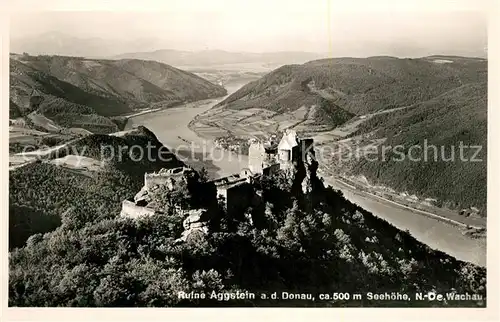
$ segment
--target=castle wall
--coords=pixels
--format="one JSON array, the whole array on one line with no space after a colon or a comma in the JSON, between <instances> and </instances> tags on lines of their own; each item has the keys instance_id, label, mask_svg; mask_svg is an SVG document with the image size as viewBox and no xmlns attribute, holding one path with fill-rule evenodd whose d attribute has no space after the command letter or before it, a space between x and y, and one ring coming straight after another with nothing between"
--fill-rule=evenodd
<instances>
[{"instance_id":1,"label":"castle wall","mask_svg":"<svg viewBox=\"0 0 500 322\"><path fill-rule=\"evenodd\" d=\"M155 211L154 210L150 208L137 206L135 203L129 200L124 200L122 203L122 209L120 215L120 216L134 218L138 218L144 216L154 215Z\"/></svg>"},{"instance_id":2,"label":"castle wall","mask_svg":"<svg viewBox=\"0 0 500 322\"><path fill-rule=\"evenodd\" d=\"M161 171L157 173L145 173L144 178L144 188L149 189L156 185L166 185L171 183L171 178L174 182L174 183L183 178L185 171L188 171L189 169L181 167L177 168L169 169L165 171Z\"/></svg>"},{"instance_id":3,"label":"castle wall","mask_svg":"<svg viewBox=\"0 0 500 322\"><path fill-rule=\"evenodd\" d=\"M278 154L279 162L287 162L291 161L291 152L290 150L286 150L282 149L283 150L279 150Z\"/></svg>"},{"instance_id":4,"label":"castle wall","mask_svg":"<svg viewBox=\"0 0 500 322\"><path fill-rule=\"evenodd\" d=\"M304 139L300 140L300 144L299 144L301 156L299 157L304 157L306 153L314 156L315 155L314 144L314 140L311 138L307 138L309 139ZM303 153L304 155L304 156L302 155Z\"/></svg>"},{"instance_id":5,"label":"castle wall","mask_svg":"<svg viewBox=\"0 0 500 322\"><path fill-rule=\"evenodd\" d=\"M226 206L227 204L227 210L229 214L241 214L240 212L248 207L252 204L254 193L251 185L246 182L228 188L226 193L227 197Z\"/></svg>"},{"instance_id":6,"label":"castle wall","mask_svg":"<svg viewBox=\"0 0 500 322\"><path fill-rule=\"evenodd\" d=\"M223 196L227 203L227 189L224 187L217 187L217 198L219 198L219 196Z\"/></svg>"},{"instance_id":7,"label":"castle wall","mask_svg":"<svg viewBox=\"0 0 500 322\"><path fill-rule=\"evenodd\" d=\"M227 202L227 191L232 187L238 184L242 183L247 182L247 178L245 177L241 177L238 175L232 175L234 176L230 176L222 178L221 178L211 181L215 186L217 191L217 198L220 194L221 195L226 199L226 204Z\"/></svg>"},{"instance_id":8,"label":"castle wall","mask_svg":"<svg viewBox=\"0 0 500 322\"><path fill-rule=\"evenodd\" d=\"M166 185L170 180L168 179L175 179L173 180L177 179L171 175L163 174L159 175L151 174L145 174L145 181L144 185L148 190L155 186L156 185Z\"/></svg>"},{"instance_id":9,"label":"castle wall","mask_svg":"<svg viewBox=\"0 0 500 322\"><path fill-rule=\"evenodd\" d=\"M279 150L279 161L280 169L285 170L290 169L293 165L294 162L296 162L300 153L299 152L298 146L296 146L289 150L284 150L286 149Z\"/></svg>"},{"instance_id":10,"label":"castle wall","mask_svg":"<svg viewBox=\"0 0 500 322\"><path fill-rule=\"evenodd\" d=\"M313 156L315 155L314 146L314 140L310 138L298 140L298 144L290 148L285 148L279 149L278 154L278 160L280 164L280 168L284 170L289 169L295 164L296 165L301 164L307 160L303 160L307 156L305 155ZM291 145L283 144L283 148Z\"/></svg>"},{"instance_id":11,"label":"castle wall","mask_svg":"<svg viewBox=\"0 0 500 322\"><path fill-rule=\"evenodd\" d=\"M213 181L217 191L217 197L221 196L224 197L226 206L228 213L235 214L238 209L244 209L250 205L253 199L253 195L254 195L252 186L249 182L249 178L243 177L230 176L230 177L221 178Z\"/></svg>"},{"instance_id":12,"label":"castle wall","mask_svg":"<svg viewBox=\"0 0 500 322\"><path fill-rule=\"evenodd\" d=\"M241 173L207 182L217 190L217 196L222 195L225 200L228 212L232 214L237 214L250 206L255 195L252 185L250 183L255 176L266 175L271 175L275 173L280 169L287 170L293 167L303 167L302 153L307 150L308 154L314 156L313 139L296 140L292 132L286 140L282 140L281 148L277 149L274 147L268 148L268 154L263 143L252 143L249 149L249 169L242 169ZM146 173L144 176L144 189L136 197L137 201L143 199L147 202L147 198L143 198L151 188L157 185L166 185L173 188L178 180L184 180L186 171L194 171L189 168L180 167L172 169L163 169L157 173ZM129 199L122 202L122 208L121 215L134 218L155 214L155 210L151 208L139 206ZM278 158L278 163L270 164L272 160L274 163Z\"/></svg>"}]
</instances>

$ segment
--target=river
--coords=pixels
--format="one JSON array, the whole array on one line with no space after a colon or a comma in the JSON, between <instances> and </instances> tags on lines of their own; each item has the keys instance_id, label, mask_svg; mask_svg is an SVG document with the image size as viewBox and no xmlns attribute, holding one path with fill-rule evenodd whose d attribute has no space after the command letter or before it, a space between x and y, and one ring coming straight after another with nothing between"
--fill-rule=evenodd
<instances>
[{"instance_id":1,"label":"river","mask_svg":"<svg viewBox=\"0 0 500 322\"><path fill-rule=\"evenodd\" d=\"M247 157L216 148L212 141L201 138L195 133L188 128L189 122L197 115L206 111L226 97L218 99L211 99L183 105L178 107L170 108L155 112L130 117L126 126L125 130L128 130L137 125L143 125L155 133L158 139L184 162L196 168L205 167L209 173L213 178L231 175L235 173L239 173L241 169L247 167L248 161ZM234 92L242 86L242 84L236 84L226 88L229 95Z\"/></svg>"},{"instance_id":2,"label":"river","mask_svg":"<svg viewBox=\"0 0 500 322\"><path fill-rule=\"evenodd\" d=\"M206 111L222 99L214 99L201 102L191 103L177 107L131 117L127 125L127 130L136 125L143 125L155 133L160 141L178 155L181 160L196 168L205 167L213 178L239 173L241 169L247 167L248 161L247 157L221 150L215 147L212 141L202 139L195 133L188 128L189 122L197 115ZM484 240L475 240L463 235L459 228L432 218L417 214L409 210L362 195L348 187L338 184L334 180L326 178L325 182L342 191L345 197L373 214L382 218L402 230L408 230L417 239L435 249L440 250L462 260L474 263L486 267L486 248ZM237 90L243 84L237 84L227 87L229 95Z\"/></svg>"}]
</instances>

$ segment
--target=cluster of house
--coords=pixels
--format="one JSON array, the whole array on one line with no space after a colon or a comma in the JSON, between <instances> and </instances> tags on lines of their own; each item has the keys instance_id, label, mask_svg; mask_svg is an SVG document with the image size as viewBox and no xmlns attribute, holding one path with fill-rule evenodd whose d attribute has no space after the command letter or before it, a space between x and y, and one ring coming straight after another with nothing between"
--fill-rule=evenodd
<instances>
[{"instance_id":1,"label":"cluster of house","mask_svg":"<svg viewBox=\"0 0 500 322\"><path fill-rule=\"evenodd\" d=\"M299 139L294 131L289 130L285 132L279 143L270 141L266 142L254 141L250 143L248 168L242 169L240 173L210 181L206 183L214 186L218 197L223 197L228 213L245 208L255 202L255 194L251 183L255 178L272 174L280 170L288 170L293 168L304 154L304 151L310 150L313 145L313 139ZM156 173L144 173L144 186L133 199L123 200L121 216L136 218L148 215L154 215L158 210L152 197L155 190L162 186L166 186L170 190L174 189L178 180L184 180L188 174L194 172L193 168L185 167L170 169L163 169ZM206 226L202 225L202 210L188 212L185 224L186 232L193 231L206 231ZM187 238L187 232L182 235Z\"/></svg>"},{"instance_id":2,"label":"cluster of house","mask_svg":"<svg viewBox=\"0 0 500 322\"><path fill-rule=\"evenodd\" d=\"M217 148L223 149L231 151L238 153L247 154L249 146L247 140L240 138L229 136L225 136L223 137L215 138L214 143Z\"/></svg>"}]
</instances>

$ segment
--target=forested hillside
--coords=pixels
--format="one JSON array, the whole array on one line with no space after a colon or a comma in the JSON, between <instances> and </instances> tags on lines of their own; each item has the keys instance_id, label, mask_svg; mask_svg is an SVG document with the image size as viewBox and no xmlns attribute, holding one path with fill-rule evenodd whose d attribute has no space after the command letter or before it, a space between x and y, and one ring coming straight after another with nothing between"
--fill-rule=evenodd
<instances>
[{"instance_id":1,"label":"forested hillside","mask_svg":"<svg viewBox=\"0 0 500 322\"><path fill-rule=\"evenodd\" d=\"M423 102L465 84L487 80L487 61L483 59L456 57L447 57L452 63L441 63L446 57L435 56L416 59L403 59L382 56L365 58L338 58L317 60L300 65L287 65L277 69L258 80L248 84L219 104L231 109L245 109L253 107L263 107L273 111L294 110L304 105L317 104L317 100L326 99L330 108L341 109L357 115Z\"/></svg>"},{"instance_id":2,"label":"forested hillside","mask_svg":"<svg viewBox=\"0 0 500 322\"><path fill-rule=\"evenodd\" d=\"M96 133L108 133L116 131L117 127L108 117L127 114L139 109L150 108L154 104L159 104L163 107L167 107L185 102L223 96L226 92L224 88L209 82L195 75L164 64L151 61L129 60L93 60L76 57L54 56L33 56L12 54L10 61L10 110L11 118L27 115L32 112L38 112L50 118L65 127L80 127Z\"/></svg>"},{"instance_id":3,"label":"forested hillside","mask_svg":"<svg viewBox=\"0 0 500 322\"><path fill-rule=\"evenodd\" d=\"M180 244L175 241L183 230L184 215L173 207L166 209L166 213L135 220L104 215L99 209L82 213L69 211L63 214L61 226L51 233L32 235L24 248L11 251L9 275L9 306L103 306L107 307L146 306L396 306L485 306L486 269L454 259L422 244L405 232L401 231L344 199L340 192L316 184L315 191L302 195L293 194L291 182L281 173L253 182L253 188L262 193L262 207L250 208L235 215L227 214L221 202L211 225L217 227L204 239L196 239ZM455 294L478 294L484 298L472 300L415 301L416 292L431 292ZM407 294L410 299L405 301L368 299L367 292ZM319 293L364 293L363 299L319 299ZM311 294L311 298L293 300L282 298L282 292ZM206 299L183 299L178 292L206 293ZM237 291L255 293L255 298L221 298ZM279 294L277 299L262 298L261 293L273 294ZM210 297L213 291L221 294L220 299ZM191 198L188 192L178 191L187 199ZM256 220L236 220L244 217Z\"/></svg>"},{"instance_id":4,"label":"forested hillside","mask_svg":"<svg viewBox=\"0 0 500 322\"><path fill-rule=\"evenodd\" d=\"M477 207L486 211L487 183L486 163L487 159L487 82L463 85L423 103L416 104L410 108L398 111L391 114L379 115L362 124L360 129L352 136L371 133L371 138L386 138L384 146L392 147L401 146L405 156L403 160L399 160L394 152L387 155L384 162L381 157L376 161L361 160L354 163L352 170L356 173L363 174L375 183L388 185L400 191L407 191L422 196L439 198L441 204L452 208L463 207ZM421 158L419 162L412 161L409 155L410 146L418 146L422 149L412 153L412 159ZM427 151L425 160L424 147Z\"/></svg>"},{"instance_id":5,"label":"forested hillside","mask_svg":"<svg viewBox=\"0 0 500 322\"><path fill-rule=\"evenodd\" d=\"M353 149L361 146L353 141L362 141L366 146L378 139L386 139L379 146L387 147L404 146L404 162L396 161L389 156L372 161L365 158L350 160L341 164L329 164L337 167L340 172L350 175L364 175L372 185L384 185L402 193L407 192L425 198L438 199L437 204L451 208L470 207L486 208L487 88L487 59L450 56L432 56L415 59L404 59L382 56L365 58L340 58L316 60L302 65L290 65L279 68L260 79L248 84L219 104L219 107L230 109L248 109L254 107L261 107L280 113L306 106L317 105L321 113L316 116L316 122L339 127L340 132L344 131L341 124L357 114L361 128L349 136L355 139L349 143ZM408 149L415 145L423 146L424 142L438 147L438 154L432 152L428 155L430 162L409 160ZM467 146L481 146L481 152L477 155L483 162L460 161L459 144ZM370 113L394 108L404 108L396 111L371 117ZM469 147L463 159L470 160L476 151ZM456 149L454 161L445 161L451 157L452 149ZM441 148L445 152L442 158Z\"/></svg>"},{"instance_id":6,"label":"forested hillside","mask_svg":"<svg viewBox=\"0 0 500 322\"><path fill-rule=\"evenodd\" d=\"M62 214L67 212L79 214L83 216L98 213L105 218L113 218L120 213L122 200L132 197L142 186L144 172L157 171L162 168L171 168L183 165L181 161L177 160L157 139L154 134L142 126L133 132L121 137L94 134L78 140L63 150L55 152L40 162L36 162L9 172L9 249L22 246L33 233L44 233L52 230L59 226ZM49 160L63 157L68 153L91 158L100 162L101 170L96 172L78 171L48 163ZM141 146L145 152L149 143L151 154L155 159L149 160L146 156L135 162L137 155L131 154L128 148Z\"/></svg>"}]
</instances>

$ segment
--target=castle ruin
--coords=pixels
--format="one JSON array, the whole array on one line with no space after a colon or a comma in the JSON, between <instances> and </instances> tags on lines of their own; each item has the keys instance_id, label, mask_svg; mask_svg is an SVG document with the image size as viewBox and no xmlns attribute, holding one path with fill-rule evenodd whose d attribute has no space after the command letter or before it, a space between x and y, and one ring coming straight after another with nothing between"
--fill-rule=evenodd
<instances>
[{"instance_id":1,"label":"castle ruin","mask_svg":"<svg viewBox=\"0 0 500 322\"><path fill-rule=\"evenodd\" d=\"M209 181L204 184L214 187L218 199L223 199L225 204L227 213L231 215L237 215L249 207L256 205L257 195L252 186L252 181L261 176L268 176L281 170L293 174L294 181L299 183L304 193L311 191L312 177L316 175L317 163L314 156L313 139L299 139L295 131L287 129L279 143L269 141L267 142L252 141L249 148L248 168L242 169L240 173ZM166 186L170 192L182 181L186 182L190 175L197 174L195 170L189 167L181 167L170 169L163 169L156 173L144 173L144 186L133 199L123 201L122 206L121 216L135 218L152 215L162 212L156 208L155 202L151 196L160 186ZM209 233L206 222L208 217L206 209L197 209L188 211L184 224L185 231L179 240L185 242L192 231L197 235Z\"/></svg>"},{"instance_id":2,"label":"castle ruin","mask_svg":"<svg viewBox=\"0 0 500 322\"><path fill-rule=\"evenodd\" d=\"M179 168L167 169L162 169L158 172L149 173L145 173L144 178L144 187L149 190L155 186L163 185L167 185L170 189L170 190L174 188L175 184L178 180L183 180L185 173L194 171L193 169L185 167L177 167Z\"/></svg>"}]
</instances>

